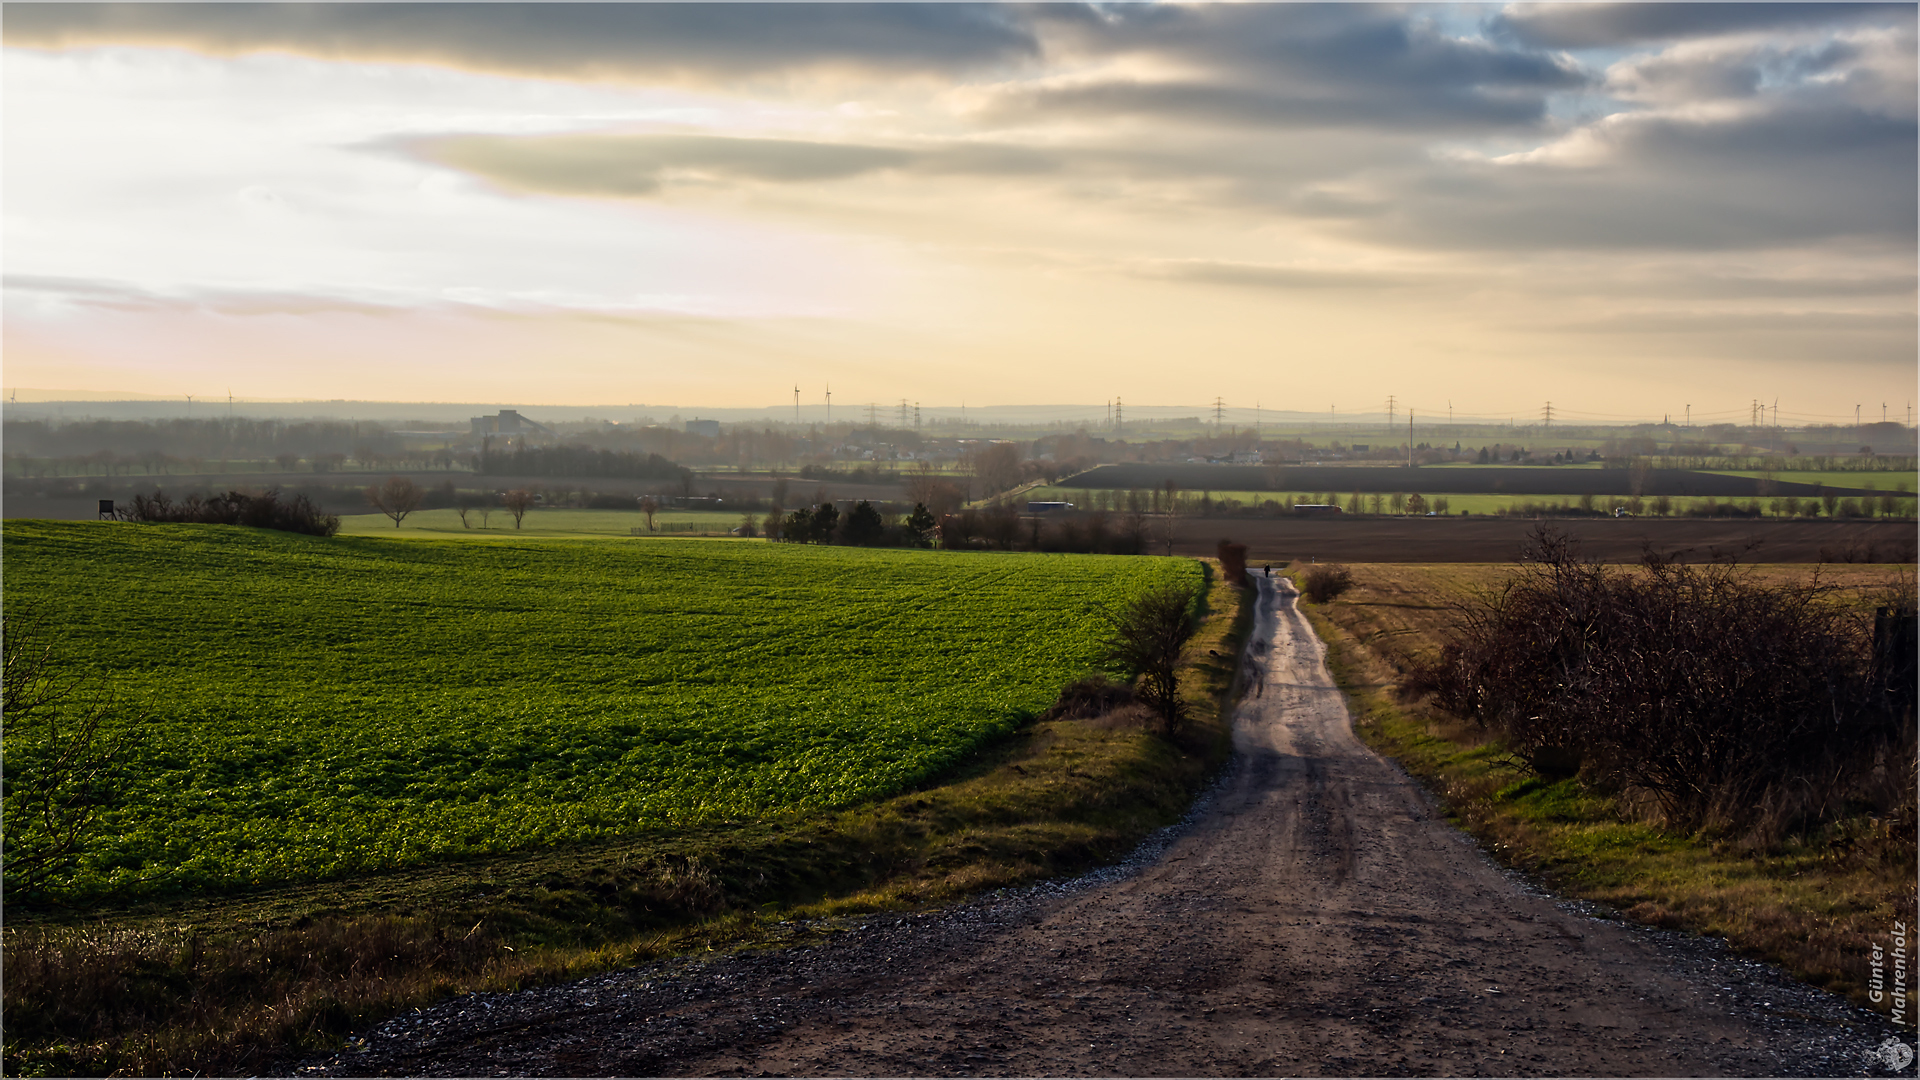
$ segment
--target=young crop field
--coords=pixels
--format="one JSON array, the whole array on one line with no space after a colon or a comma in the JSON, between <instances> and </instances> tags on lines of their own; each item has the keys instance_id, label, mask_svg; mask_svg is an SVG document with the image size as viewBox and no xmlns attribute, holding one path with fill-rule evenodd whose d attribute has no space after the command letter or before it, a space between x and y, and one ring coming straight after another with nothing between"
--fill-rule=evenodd
<instances>
[{"instance_id":1,"label":"young crop field","mask_svg":"<svg viewBox=\"0 0 1920 1080\"><path fill-rule=\"evenodd\" d=\"M1775 482L1819 485L1834 489L1853 489L1913 493L1920 475L1910 470L1848 471L1777 471L1769 475ZM1756 471L1734 471L1712 470L1713 474L1754 478L1767 478L1769 474Z\"/></svg>"},{"instance_id":2,"label":"young crop field","mask_svg":"<svg viewBox=\"0 0 1920 1080\"><path fill-rule=\"evenodd\" d=\"M1095 611L1167 577L1200 584L1201 567L1189 560L890 551L674 540L450 542L349 536L326 540L221 526L7 522L8 631L50 642L62 670L113 696L114 732L132 735L114 799L65 894L108 898L334 878L438 860L850 805L926 782L1047 706L1064 683L1093 669L1101 627ZM18 777L39 766L44 751L29 728L8 731L6 769Z\"/></svg>"},{"instance_id":3,"label":"young crop field","mask_svg":"<svg viewBox=\"0 0 1920 1080\"><path fill-rule=\"evenodd\" d=\"M1413 469L1381 465L1243 465L1131 463L1099 466L1071 477L1066 486L1091 489L1148 490L1173 482L1180 491L1313 492L1369 493L1418 492L1428 495L1498 495L1528 497L1628 497L1637 488L1645 496L1744 498L1763 496L1756 475L1661 467L1639 476L1628 468L1597 468L1590 465L1544 466L1516 465L1458 466ZM1875 494L1894 490L1906 472L1798 474L1819 477L1804 483L1777 478L1770 494L1806 498L1825 492L1863 496L1867 489L1839 487L1835 477L1876 478Z\"/></svg>"},{"instance_id":4,"label":"young crop field","mask_svg":"<svg viewBox=\"0 0 1920 1080\"><path fill-rule=\"evenodd\" d=\"M1580 495L1507 495L1460 493L1423 494L1423 502L1432 510L1435 499L1446 499L1445 514L1551 514L1555 512L1608 512L1616 505L1627 509L1631 500L1622 496L1588 496L1592 510L1584 508ZM1349 506L1353 491L1179 491L1176 496L1183 513L1198 513L1203 496L1215 504L1231 499L1243 510L1256 510L1269 500L1282 504L1325 502L1330 494L1344 510ZM1682 515L1711 507L1720 514L1732 509L1747 511L1754 507L1770 518L1785 512L1784 501L1776 508L1774 498L1736 499L1686 496L1667 496L1667 515L1659 515L1657 499L1642 499L1642 515L1650 516ZM1081 510L1124 508L1129 493L1123 490L1061 487L1042 487L1025 494L1028 499L1069 501ZM1893 516L1912 516L1916 509L1914 495L1899 495L1890 484L1882 486L1882 493L1894 495ZM1866 516L1883 516L1887 509L1877 501L1869 505L1857 498L1853 504ZM1802 514L1825 513L1817 501L1804 497L1797 502ZM1392 514L1391 493L1381 492L1381 513ZM1374 493L1361 492L1364 513L1372 513ZM1150 499L1152 492L1143 491L1143 497Z\"/></svg>"}]
</instances>

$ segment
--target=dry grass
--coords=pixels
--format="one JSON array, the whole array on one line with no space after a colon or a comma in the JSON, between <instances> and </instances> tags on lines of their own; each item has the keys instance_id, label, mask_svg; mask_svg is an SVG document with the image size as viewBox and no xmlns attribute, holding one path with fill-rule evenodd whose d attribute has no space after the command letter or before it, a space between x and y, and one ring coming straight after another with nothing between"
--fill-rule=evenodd
<instances>
[{"instance_id":1,"label":"dry grass","mask_svg":"<svg viewBox=\"0 0 1920 1080\"><path fill-rule=\"evenodd\" d=\"M1458 617L1456 603L1505 579L1506 565L1374 565L1354 566L1355 587L1333 604L1305 606L1318 632L1327 641L1333 673L1352 698L1356 730L1371 746L1395 758L1443 798L1452 817L1500 859L1542 877L1559 892L1607 904L1633 921L1724 937L1737 951L1776 962L1798 976L1866 1006L1867 955L1873 942L1886 946L1896 919L1915 926L1916 839L1911 815L1858 813L1771 844L1661 830L1619 800L1583 789L1578 779L1549 784L1531 776L1482 730L1399 695L1400 680L1411 663L1436 649ZM1836 603L1869 604L1910 569L1848 566L1821 570ZM1892 802L1915 783L1911 774L1877 777ZM1760 567L1762 576L1803 578L1809 567Z\"/></svg>"},{"instance_id":2,"label":"dry grass","mask_svg":"<svg viewBox=\"0 0 1920 1080\"><path fill-rule=\"evenodd\" d=\"M1435 656L1449 631L1461 623L1461 605L1498 588L1512 573L1512 563L1464 564L1358 564L1350 567L1355 579L1347 592L1321 609L1343 630L1397 673L1403 673L1412 663ZM1871 607L1884 593L1914 579L1911 567L1854 564L1821 566L1761 565L1750 568L1761 581L1805 582L1817 573L1819 581L1832 589L1833 602Z\"/></svg>"},{"instance_id":3,"label":"dry grass","mask_svg":"<svg viewBox=\"0 0 1920 1080\"><path fill-rule=\"evenodd\" d=\"M683 952L776 941L784 919L855 914L943 901L1113 861L1152 830L1176 820L1231 749L1224 714L1251 608L1215 574L1182 687L1193 721L1178 743L1154 733L1131 713L1035 723L939 785L837 814L690 831L233 898L202 898L129 910L27 913L10 906L5 934L5 1072L12 1075L270 1072L390 1015L462 992L521 988Z\"/></svg>"}]
</instances>

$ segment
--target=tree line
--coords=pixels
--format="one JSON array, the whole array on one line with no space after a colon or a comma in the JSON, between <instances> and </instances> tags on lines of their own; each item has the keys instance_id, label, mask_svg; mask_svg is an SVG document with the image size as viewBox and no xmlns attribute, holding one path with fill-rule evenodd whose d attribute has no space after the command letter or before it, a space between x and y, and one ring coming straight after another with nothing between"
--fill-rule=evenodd
<instances>
[{"instance_id":1,"label":"tree line","mask_svg":"<svg viewBox=\"0 0 1920 1080\"><path fill-rule=\"evenodd\" d=\"M1098 513L1047 518L1019 515L1012 506L1001 505L936 514L924 503L916 503L910 513L891 512L867 500L860 500L844 513L831 501L790 511L775 509L760 522L760 530L768 539L781 542L865 546L939 548L945 550L990 550L1059 553L1144 554L1153 542L1152 523L1143 514L1113 515Z\"/></svg>"}]
</instances>

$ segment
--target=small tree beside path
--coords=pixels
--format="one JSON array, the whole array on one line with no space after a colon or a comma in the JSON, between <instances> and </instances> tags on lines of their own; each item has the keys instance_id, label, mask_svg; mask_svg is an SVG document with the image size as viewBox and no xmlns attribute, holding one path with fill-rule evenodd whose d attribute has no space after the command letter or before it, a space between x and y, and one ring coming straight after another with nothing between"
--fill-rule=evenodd
<instances>
[{"instance_id":1,"label":"small tree beside path","mask_svg":"<svg viewBox=\"0 0 1920 1080\"><path fill-rule=\"evenodd\" d=\"M1178 669L1188 641L1199 627L1200 617L1192 590L1169 582L1142 593L1121 610L1101 612L1109 627L1101 659L1121 666L1137 676L1135 699L1159 715L1168 734L1176 734L1183 728L1187 713L1178 698Z\"/></svg>"}]
</instances>

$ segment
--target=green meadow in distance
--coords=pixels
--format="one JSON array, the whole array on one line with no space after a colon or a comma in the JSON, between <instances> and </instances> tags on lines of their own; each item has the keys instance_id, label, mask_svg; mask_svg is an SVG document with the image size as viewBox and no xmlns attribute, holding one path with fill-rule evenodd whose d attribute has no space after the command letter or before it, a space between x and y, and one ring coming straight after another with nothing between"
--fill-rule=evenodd
<instances>
[{"instance_id":1,"label":"green meadow in distance","mask_svg":"<svg viewBox=\"0 0 1920 1080\"><path fill-rule=\"evenodd\" d=\"M1192 560L871 550L689 540L483 542L306 537L227 527L14 521L4 525L9 630L35 616L67 669L111 690L122 710L149 718L122 776L126 798L108 813L68 893L122 896L345 876L459 856L567 843L684 824L755 818L860 803L929 779L1049 705L1062 684L1093 669L1101 628L1094 612L1162 579L1202 580ZM9 732L8 771L32 769L38 746Z\"/></svg>"}]
</instances>

